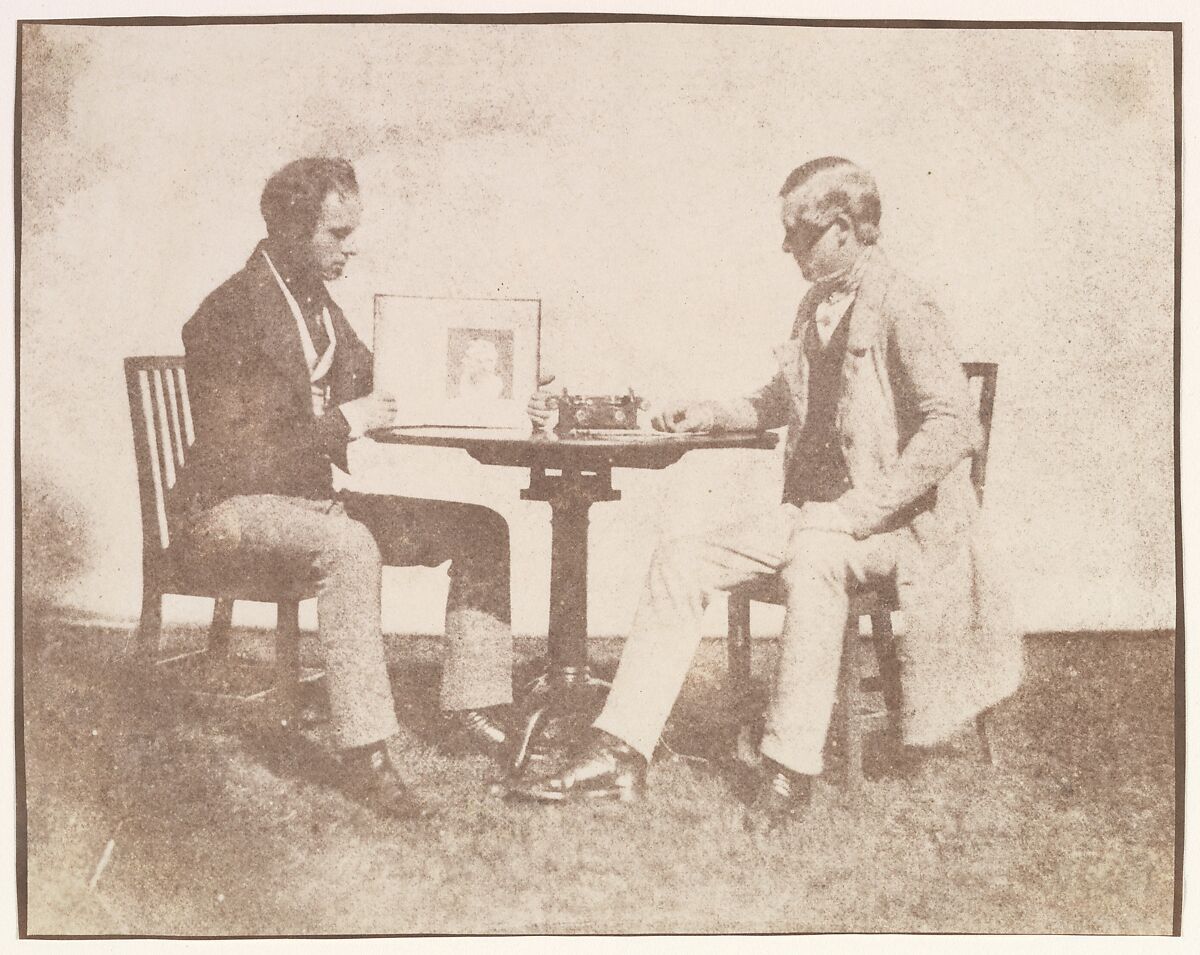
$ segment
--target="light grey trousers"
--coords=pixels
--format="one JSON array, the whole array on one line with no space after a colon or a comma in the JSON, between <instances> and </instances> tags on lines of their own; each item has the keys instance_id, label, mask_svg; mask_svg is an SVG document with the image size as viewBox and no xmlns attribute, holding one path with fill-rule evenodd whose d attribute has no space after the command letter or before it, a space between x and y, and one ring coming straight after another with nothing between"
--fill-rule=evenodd
<instances>
[{"instance_id":1,"label":"light grey trousers","mask_svg":"<svg viewBox=\"0 0 1200 955\"><path fill-rule=\"evenodd\" d=\"M798 507L784 504L749 521L729 525L706 534L666 541L654 553L644 590L607 701L594 725L624 740L649 759L679 693L701 637L701 617L711 595L759 577L779 574L786 588L787 604L777 667L770 694L761 753L793 771L816 775L823 769L823 749L835 699L850 585L891 576L905 549L917 546L908 527L859 541L846 534L797 528Z\"/></svg>"},{"instance_id":2,"label":"light grey trousers","mask_svg":"<svg viewBox=\"0 0 1200 955\"><path fill-rule=\"evenodd\" d=\"M479 708L512 702L512 641L510 611L510 556L507 524L499 514L481 506L441 501L346 493L333 502L272 495L235 496L189 516L184 529L188 545L200 560L241 560L258 558L281 573L309 573L318 583L318 628L328 680L332 725L337 746L363 746L391 736L398 728L386 663L380 620L381 572L383 566L432 566L451 561L440 699L443 710Z\"/></svg>"}]
</instances>

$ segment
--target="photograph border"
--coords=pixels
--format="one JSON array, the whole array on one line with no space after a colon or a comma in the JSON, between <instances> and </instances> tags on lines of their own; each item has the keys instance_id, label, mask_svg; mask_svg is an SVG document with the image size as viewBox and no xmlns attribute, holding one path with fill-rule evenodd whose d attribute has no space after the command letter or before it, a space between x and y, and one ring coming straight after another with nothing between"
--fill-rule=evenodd
<instances>
[{"instance_id":1,"label":"photograph border","mask_svg":"<svg viewBox=\"0 0 1200 955\"><path fill-rule=\"evenodd\" d=\"M14 381L15 566L17 587L21 580L21 403L20 332L21 310L21 116L22 28L31 25L73 25L119 27L182 27L199 25L308 24L584 24L641 23L743 25L824 28L1170 32L1173 36L1174 108L1174 376L1173 409L1176 603L1175 660L1175 886L1173 936L1181 935L1184 849L1184 808L1186 757L1184 578L1180 444L1183 193L1183 23L1126 21L913 19L768 17L713 15L583 13L532 13L271 14L244 16L221 15L31 18L16 20L14 132ZM14 602L14 726L16 775L16 887L19 939L111 939L172 937L151 935L28 935L28 876L21 607L19 591ZM186 936L190 939L329 938L426 938L430 935L374 935ZM539 300L536 368L541 375L541 312ZM629 937L623 934L594 933L602 937ZM501 933L487 937L514 937Z\"/></svg>"}]
</instances>

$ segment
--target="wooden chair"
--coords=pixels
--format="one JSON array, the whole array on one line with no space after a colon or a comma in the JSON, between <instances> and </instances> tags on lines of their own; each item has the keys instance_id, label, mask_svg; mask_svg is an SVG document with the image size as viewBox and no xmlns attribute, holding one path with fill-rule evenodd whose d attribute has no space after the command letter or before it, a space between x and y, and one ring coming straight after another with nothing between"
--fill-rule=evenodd
<instances>
[{"instance_id":1,"label":"wooden chair","mask_svg":"<svg viewBox=\"0 0 1200 955\"><path fill-rule=\"evenodd\" d=\"M888 585L851 591L838 692L840 714L836 724L845 744L845 767L847 786L855 791L863 782L862 757L864 736L869 731L890 725L898 716L901 706L900 664L895 650L891 614L899 609L894 587ZM745 698L751 686L750 602L755 601L782 605L786 600L779 578L770 578L763 582L744 585L729 593L728 605L728 654L730 686L736 698ZM974 393L977 389L983 440L980 450L972 457L971 477L981 504L983 497L998 369L995 363L964 363L963 367ZM986 726L986 714L980 714L975 723L982 759L990 765L992 757ZM878 676L861 676L861 644L868 643L874 652ZM865 713L863 695L870 692L882 693L886 711ZM860 638L859 621L864 616L871 618L870 637ZM746 748L746 727L742 728L738 748Z\"/></svg>"},{"instance_id":2,"label":"wooden chair","mask_svg":"<svg viewBox=\"0 0 1200 955\"><path fill-rule=\"evenodd\" d=\"M161 634L162 597L166 594L213 597L214 611L205 653L214 660L227 656L234 600L269 602L277 604L277 632L275 654L275 691L281 720L295 719L300 681L319 677L319 671L302 671L299 656L299 601L316 595L315 582L292 569L249 562L235 566L198 563L172 535L169 518L172 513L172 496L194 440L184 356L143 356L125 358L124 366L131 416L140 495L143 541L143 591L138 648L144 665L169 662L158 660ZM267 689L238 697L251 700L266 695Z\"/></svg>"}]
</instances>

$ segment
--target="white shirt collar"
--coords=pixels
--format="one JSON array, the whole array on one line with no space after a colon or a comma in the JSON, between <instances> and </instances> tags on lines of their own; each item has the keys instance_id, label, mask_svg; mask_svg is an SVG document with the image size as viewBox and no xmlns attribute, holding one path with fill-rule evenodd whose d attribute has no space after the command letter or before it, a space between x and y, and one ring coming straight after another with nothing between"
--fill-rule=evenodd
<instances>
[{"instance_id":1,"label":"white shirt collar","mask_svg":"<svg viewBox=\"0 0 1200 955\"><path fill-rule=\"evenodd\" d=\"M262 254L281 290L296 322L306 362L310 372L310 381L317 382L327 374L331 366L336 343L336 337L328 307L323 305L322 310L322 321L330 343L322 355L318 356L302 312L296 300L278 272L265 249Z\"/></svg>"}]
</instances>

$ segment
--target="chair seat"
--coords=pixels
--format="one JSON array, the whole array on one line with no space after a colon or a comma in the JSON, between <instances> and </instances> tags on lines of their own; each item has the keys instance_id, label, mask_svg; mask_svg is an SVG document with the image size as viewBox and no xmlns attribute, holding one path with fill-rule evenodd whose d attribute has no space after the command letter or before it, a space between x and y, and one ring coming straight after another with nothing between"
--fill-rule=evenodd
<instances>
[{"instance_id":1,"label":"chair seat","mask_svg":"<svg viewBox=\"0 0 1200 955\"><path fill-rule=\"evenodd\" d=\"M893 581L884 581L877 585L868 587L856 587L850 590L850 613L856 616L862 616L899 610L898 599ZM782 605L786 602L786 596L781 578L777 574L739 586L733 593L744 598L758 602Z\"/></svg>"},{"instance_id":2,"label":"chair seat","mask_svg":"<svg viewBox=\"0 0 1200 955\"><path fill-rule=\"evenodd\" d=\"M852 590L850 594L850 614L857 616L866 616L878 613L886 613L896 611L900 609L894 582L886 582L878 586Z\"/></svg>"},{"instance_id":3,"label":"chair seat","mask_svg":"<svg viewBox=\"0 0 1200 955\"><path fill-rule=\"evenodd\" d=\"M190 549L183 540L175 542L163 556L159 581L163 591L184 595L268 602L301 600L316 596L318 583L316 569L302 562L251 555L241 555L219 561Z\"/></svg>"}]
</instances>

